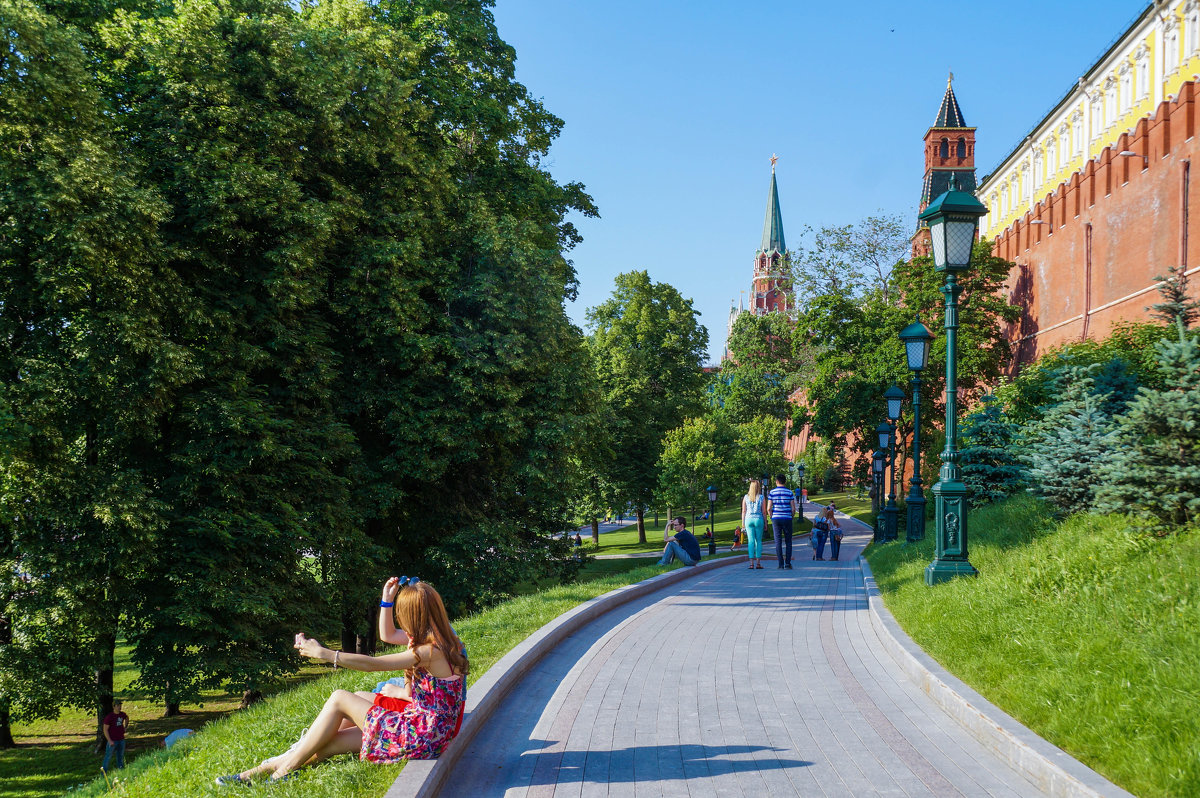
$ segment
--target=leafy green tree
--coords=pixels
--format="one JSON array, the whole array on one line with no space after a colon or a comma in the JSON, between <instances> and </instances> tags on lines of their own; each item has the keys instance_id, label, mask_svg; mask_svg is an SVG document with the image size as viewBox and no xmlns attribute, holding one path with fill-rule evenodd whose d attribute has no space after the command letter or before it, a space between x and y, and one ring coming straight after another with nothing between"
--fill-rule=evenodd
<instances>
[{"instance_id":1,"label":"leafy green tree","mask_svg":"<svg viewBox=\"0 0 1200 798\"><path fill-rule=\"evenodd\" d=\"M732 461L735 453L734 431L720 416L708 415L687 419L681 426L667 432L663 442L658 468L659 478L659 495L669 507L687 507L693 509L698 505L705 506L707 487L711 485L723 491L738 482Z\"/></svg>"},{"instance_id":2,"label":"leafy green tree","mask_svg":"<svg viewBox=\"0 0 1200 798\"><path fill-rule=\"evenodd\" d=\"M759 416L769 416L785 420L790 413L789 398L799 383L804 361L797 359L794 353L794 327L786 315L781 313L758 315L743 312L735 321L727 343L729 356L722 364L720 372L714 376L712 396L715 407L733 424L745 423Z\"/></svg>"},{"instance_id":3,"label":"leafy green tree","mask_svg":"<svg viewBox=\"0 0 1200 798\"><path fill-rule=\"evenodd\" d=\"M188 358L167 340L166 319L177 311L173 279L158 266L159 228L168 210L158 194L139 185L135 166L117 146L112 121L80 33L27 2L17 0L2 7L5 55L0 60L0 274L0 367L4 406L10 415L0 454L1 560L6 564L0 638L5 674L0 680L0 713L49 717L63 704L97 709L97 722L111 707L114 650L124 611L132 604L131 586L146 565L144 555L166 525L153 468L145 456L158 434L157 414L170 390L189 370ZM30 658L14 655L11 648L39 651ZM48 660L59 664L38 672Z\"/></svg>"},{"instance_id":4,"label":"leafy green tree","mask_svg":"<svg viewBox=\"0 0 1200 798\"><path fill-rule=\"evenodd\" d=\"M768 476L767 490L774 486L773 479L778 474L787 472L787 461L783 452L785 422L771 416L760 416L736 425L736 450L732 460L737 478L736 483L741 487L747 479Z\"/></svg>"},{"instance_id":5,"label":"leafy green tree","mask_svg":"<svg viewBox=\"0 0 1200 798\"><path fill-rule=\"evenodd\" d=\"M960 459L963 481L971 492L971 506L981 506L1004 498L1015 493L1021 487L1023 470L1015 450L1015 443L1018 432L1016 426L1006 419L1001 403L995 396L988 394L982 397L981 406L963 419L960 435Z\"/></svg>"},{"instance_id":6,"label":"leafy green tree","mask_svg":"<svg viewBox=\"0 0 1200 798\"><path fill-rule=\"evenodd\" d=\"M879 292L888 303L891 286L890 276L894 265L902 260L909 247L909 232L904 219L899 216L880 213L863 219L853 224L822 227L815 231L807 228L802 235L803 244L790 254L791 282L802 306L816 296L851 298Z\"/></svg>"},{"instance_id":7,"label":"leafy green tree","mask_svg":"<svg viewBox=\"0 0 1200 798\"><path fill-rule=\"evenodd\" d=\"M634 271L618 275L612 298L586 312L590 333L589 349L601 396L611 409L615 419L613 449L620 454L611 467L610 480L619 503L636 506L640 542L645 542L644 508L652 502L659 483L657 469L667 431L677 427L701 409L704 379L702 361L708 340L707 330L699 324L692 304L670 285L651 281L646 271Z\"/></svg>"},{"instance_id":8,"label":"leafy green tree","mask_svg":"<svg viewBox=\"0 0 1200 798\"><path fill-rule=\"evenodd\" d=\"M1103 510L1129 513L1143 519L1154 532L1171 532L1200 521L1200 342L1195 334L1187 334L1182 318L1176 318L1176 341L1160 341L1155 348L1169 388L1140 388L1124 414L1118 417L1115 446L1100 467L1102 485L1098 492L1098 505Z\"/></svg>"}]
</instances>

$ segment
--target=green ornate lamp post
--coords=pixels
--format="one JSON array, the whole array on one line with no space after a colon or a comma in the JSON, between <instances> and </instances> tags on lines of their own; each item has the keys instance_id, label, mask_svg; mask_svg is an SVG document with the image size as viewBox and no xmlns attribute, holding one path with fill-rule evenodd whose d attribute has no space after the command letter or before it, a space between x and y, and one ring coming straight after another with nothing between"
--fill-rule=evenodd
<instances>
[{"instance_id":1,"label":"green ornate lamp post","mask_svg":"<svg viewBox=\"0 0 1200 798\"><path fill-rule=\"evenodd\" d=\"M928 357L933 334L927 327L918 320L900 332L899 337L905 344L908 368L913 372L912 382L914 427L912 448L913 466L913 474L907 504L906 542L911 543L924 539L925 530L925 510L926 502L922 489L919 434L920 430L920 373L928 364Z\"/></svg>"},{"instance_id":2,"label":"green ornate lamp post","mask_svg":"<svg viewBox=\"0 0 1200 798\"><path fill-rule=\"evenodd\" d=\"M925 577L928 586L959 576L979 574L968 560L968 512L966 488L960 477L957 446L957 354L958 300L961 290L956 276L968 270L979 218L987 213L987 208L972 194L958 190L956 182L952 175L948 191L936 198L918 218L929 225L935 270L945 274L945 323L947 346L945 447L942 453L939 481L933 488L936 511L936 551L934 561L926 568Z\"/></svg>"},{"instance_id":3,"label":"green ornate lamp post","mask_svg":"<svg viewBox=\"0 0 1200 798\"><path fill-rule=\"evenodd\" d=\"M880 499L881 505L879 516L882 520L880 542L889 542L894 539L894 528L889 529L889 521L894 521L895 517L894 490L893 486L893 499L890 513L888 503L884 500L883 489L888 487L887 482L887 467L888 461L892 455L892 439L893 427L887 422L881 422L876 428L882 460L883 469L880 475L881 483Z\"/></svg>"},{"instance_id":4,"label":"green ornate lamp post","mask_svg":"<svg viewBox=\"0 0 1200 798\"><path fill-rule=\"evenodd\" d=\"M716 552L715 535L715 503L717 496L717 491L715 487L711 485L707 488L707 494L710 504L709 522L712 533L709 542L709 556L715 556Z\"/></svg>"},{"instance_id":5,"label":"green ornate lamp post","mask_svg":"<svg viewBox=\"0 0 1200 798\"><path fill-rule=\"evenodd\" d=\"M882 501L884 463L886 456L882 449L876 449L872 454L872 474L876 489L876 498ZM874 542L883 542L883 513L879 512L876 516L874 528Z\"/></svg>"},{"instance_id":6,"label":"green ornate lamp post","mask_svg":"<svg viewBox=\"0 0 1200 798\"><path fill-rule=\"evenodd\" d=\"M895 541L898 536L898 506L896 502L896 453L898 448L897 431L897 423L901 415L901 409L905 393L897 386L893 385L887 389L883 395L886 403L886 410L890 425L891 450L890 455L890 487L888 501L885 511L886 524L885 542Z\"/></svg>"}]
</instances>

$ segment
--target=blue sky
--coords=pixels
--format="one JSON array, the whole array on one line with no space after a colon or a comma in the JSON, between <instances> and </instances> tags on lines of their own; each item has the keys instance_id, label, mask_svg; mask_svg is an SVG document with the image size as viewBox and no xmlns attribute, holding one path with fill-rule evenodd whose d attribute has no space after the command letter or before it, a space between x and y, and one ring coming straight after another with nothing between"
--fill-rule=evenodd
<instances>
[{"instance_id":1,"label":"blue sky","mask_svg":"<svg viewBox=\"0 0 1200 798\"><path fill-rule=\"evenodd\" d=\"M845 2L667 2L663 0L498 0L494 12L501 36L517 50L517 78L566 124L546 163L557 180L584 182L600 209L600 219L576 219L585 241L570 254L580 277L580 295L567 312L583 328L585 311L608 298L618 273L640 268L692 299L710 333L710 361L719 360L730 302L749 289L753 256L761 236L773 152L779 156L777 173L787 241L793 247L805 226L850 223L881 210L915 220L923 171L922 138L935 117L951 69L955 91L967 123L978 128L976 161L980 178L996 165L1148 5L1140 0L1071 0L953 3Z\"/></svg>"}]
</instances>

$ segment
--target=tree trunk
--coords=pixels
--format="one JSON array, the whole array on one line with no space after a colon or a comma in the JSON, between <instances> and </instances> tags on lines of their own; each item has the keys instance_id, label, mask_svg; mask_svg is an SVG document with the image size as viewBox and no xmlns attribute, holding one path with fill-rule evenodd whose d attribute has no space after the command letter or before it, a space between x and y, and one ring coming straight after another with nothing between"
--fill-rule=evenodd
<instances>
[{"instance_id":1,"label":"tree trunk","mask_svg":"<svg viewBox=\"0 0 1200 798\"><path fill-rule=\"evenodd\" d=\"M167 701L165 705L164 717L176 717L181 715L180 703Z\"/></svg>"},{"instance_id":2,"label":"tree trunk","mask_svg":"<svg viewBox=\"0 0 1200 798\"><path fill-rule=\"evenodd\" d=\"M17 747L15 741L12 735L10 713L6 708L0 711L0 749L5 749Z\"/></svg>"},{"instance_id":3,"label":"tree trunk","mask_svg":"<svg viewBox=\"0 0 1200 798\"><path fill-rule=\"evenodd\" d=\"M639 542L641 544L647 544L644 513L646 509L640 505L639 505L636 512L637 523Z\"/></svg>"},{"instance_id":4,"label":"tree trunk","mask_svg":"<svg viewBox=\"0 0 1200 798\"><path fill-rule=\"evenodd\" d=\"M593 516L591 520L592 538L594 544L598 546L599 544L599 517Z\"/></svg>"},{"instance_id":5,"label":"tree trunk","mask_svg":"<svg viewBox=\"0 0 1200 798\"><path fill-rule=\"evenodd\" d=\"M375 614L371 610L367 610L366 614L367 618L367 633L358 635L356 641L357 644L356 649L357 653L369 656L374 656L377 642L376 635L377 626Z\"/></svg>"},{"instance_id":6,"label":"tree trunk","mask_svg":"<svg viewBox=\"0 0 1200 798\"><path fill-rule=\"evenodd\" d=\"M355 620L352 613L343 613L341 621L340 646L342 651L353 652L357 652L357 634L354 629L355 625Z\"/></svg>"}]
</instances>

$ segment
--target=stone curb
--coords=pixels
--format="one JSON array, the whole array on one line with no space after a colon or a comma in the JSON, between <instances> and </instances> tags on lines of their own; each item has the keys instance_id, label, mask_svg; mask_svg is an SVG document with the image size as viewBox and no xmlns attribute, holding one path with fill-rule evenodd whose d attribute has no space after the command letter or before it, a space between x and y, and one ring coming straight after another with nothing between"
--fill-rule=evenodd
<instances>
[{"instance_id":1,"label":"stone curb","mask_svg":"<svg viewBox=\"0 0 1200 798\"><path fill-rule=\"evenodd\" d=\"M446 777L476 735L514 686L560 641L602 615L628 602L713 569L748 561L745 557L733 556L703 562L694 567L684 567L638 583L614 590L583 603L556 618L528 637L492 666L470 689L464 719L457 738L438 759L409 761L383 798L432 798L439 794Z\"/></svg>"},{"instance_id":2,"label":"stone curb","mask_svg":"<svg viewBox=\"0 0 1200 798\"><path fill-rule=\"evenodd\" d=\"M888 651L910 678L939 706L961 724L980 742L1036 784L1046 793L1057 798L1134 798L1132 795L1028 729L943 668L910 639L883 604L881 595L865 557L860 556L859 561L868 596L872 623Z\"/></svg>"}]
</instances>

